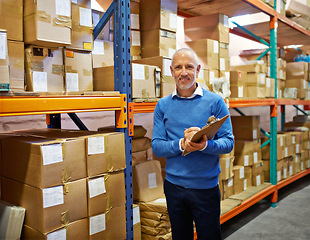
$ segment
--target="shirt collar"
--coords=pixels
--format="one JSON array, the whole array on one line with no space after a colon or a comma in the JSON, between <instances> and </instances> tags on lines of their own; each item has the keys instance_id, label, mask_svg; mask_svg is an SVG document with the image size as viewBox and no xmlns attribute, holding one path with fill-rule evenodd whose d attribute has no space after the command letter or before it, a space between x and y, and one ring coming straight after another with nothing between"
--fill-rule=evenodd
<instances>
[{"instance_id":1,"label":"shirt collar","mask_svg":"<svg viewBox=\"0 0 310 240\"><path fill-rule=\"evenodd\" d=\"M176 96L180 98L184 98L191 99L198 95L201 96L203 96L203 91L199 84L197 82L196 84L197 86L193 94L189 97L183 97L178 94L177 90L176 88L172 94L172 98L174 98Z\"/></svg>"}]
</instances>

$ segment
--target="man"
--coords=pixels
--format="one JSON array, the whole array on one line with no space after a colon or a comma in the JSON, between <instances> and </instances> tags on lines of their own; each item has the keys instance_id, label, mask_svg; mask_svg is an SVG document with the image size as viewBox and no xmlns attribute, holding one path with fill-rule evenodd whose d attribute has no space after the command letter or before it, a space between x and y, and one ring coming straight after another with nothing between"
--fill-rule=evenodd
<instances>
[{"instance_id":1,"label":"man","mask_svg":"<svg viewBox=\"0 0 310 240\"><path fill-rule=\"evenodd\" d=\"M190 141L193 134L206 124L209 117L213 115L217 118L221 118L230 113L223 99L219 95L203 89L195 82L201 67L198 63L196 54L190 49L183 48L179 50L174 54L170 68L176 84L176 90L170 95L159 100L155 108L154 115L154 124L152 140L152 147L153 151L157 157L166 157L166 178L164 184L164 189L166 197L169 216L172 228L172 234L173 240L193 240L193 220L195 223L198 240L215 240L222 239L220 225L220 194L218 185L220 169L219 164L219 154L229 153L233 149L234 141L232 130L230 117L226 120L217 133L212 139L207 139L206 135L198 144ZM180 156L185 149L191 152L185 156Z\"/></svg>"}]
</instances>

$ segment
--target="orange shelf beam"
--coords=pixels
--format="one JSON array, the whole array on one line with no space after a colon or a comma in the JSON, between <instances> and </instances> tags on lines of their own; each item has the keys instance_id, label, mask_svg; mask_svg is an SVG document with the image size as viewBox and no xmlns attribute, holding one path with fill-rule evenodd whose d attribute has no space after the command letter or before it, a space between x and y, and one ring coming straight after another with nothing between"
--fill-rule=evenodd
<instances>
[{"instance_id":1,"label":"orange shelf beam","mask_svg":"<svg viewBox=\"0 0 310 240\"><path fill-rule=\"evenodd\" d=\"M277 99L276 101L278 105L310 105L310 100L303 100L287 99Z\"/></svg>"},{"instance_id":2,"label":"orange shelf beam","mask_svg":"<svg viewBox=\"0 0 310 240\"><path fill-rule=\"evenodd\" d=\"M229 108L242 107L248 107L263 106L267 106L276 105L276 103L274 99L228 99L229 107ZM227 100L226 101L227 103Z\"/></svg>"},{"instance_id":3,"label":"orange shelf beam","mask_svg":"<svg viewBox=\"0 0 310 240\"><path fill-rule=\"evenodd\" d=\"M245 210L261 200L270 195L276 191L276 186L274 185L272 185L255 194L251 197L243 201L242 204L236 207L230 211L224 214L220 217L220 222L221 224L227 221Z\"/></svg>"},{"instance_id":4,"label":"orange shelf beam","mask_svg":"<svg viewBox=\"0 0 310 240\"><path fill-rule=\"evenodd\" d=\"M297 180L309 174L310 174L310 169L305 169L307 170L304 170L292 176L277 183L277 189L280 189Z\"/></svg>"},{"instance_id":5,"label":"orange shelf beam","mask_svg":"<svg viewBox=\"0 0 310 240\"><path fill-rule=\"evenodd\" d=\"M133 106L133 113L150 113L154 112L155 107L157 103L158 102L144 102L142 103L134 103Z\"/></svg>"},{"instance_id":6,"label":"orange shelf beam","mask_svg":"<svg viewBox=\"0 0 310 240\"><path fill-rule=\"evenodd\" d=\"M52 97L0 97L0 116L12 116L25 115L48 114L52 114L78 112L110 111L121 111L124 105L122 97L120 95L116 96L82 96L74 97L70 96Z\"/></svg>"}]
</instances>

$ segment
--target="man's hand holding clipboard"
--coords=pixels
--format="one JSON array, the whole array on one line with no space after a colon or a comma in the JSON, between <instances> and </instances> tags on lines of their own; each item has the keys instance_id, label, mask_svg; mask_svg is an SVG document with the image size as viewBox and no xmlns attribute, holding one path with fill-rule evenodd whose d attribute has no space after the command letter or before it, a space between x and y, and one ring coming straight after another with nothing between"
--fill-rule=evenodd
<instances>
[{"instance_id":1,"label":"man's hand holding clipboard","mask_svg":"<svg viewBox=\"0 0 310 240\"><path fill-rule=\"evenodd\" d=\"M217 120L217 119L206 125L198 131L191 137L190 141L193 142L197 143L203 138L203 134L207 136L207 139L212 139L216 133L229 116L230 115L227 115L222 118ZM190 153L190 152L185 149L183 153L182 152L182 156L184 156Z\"/></svg>"}]
</instances>

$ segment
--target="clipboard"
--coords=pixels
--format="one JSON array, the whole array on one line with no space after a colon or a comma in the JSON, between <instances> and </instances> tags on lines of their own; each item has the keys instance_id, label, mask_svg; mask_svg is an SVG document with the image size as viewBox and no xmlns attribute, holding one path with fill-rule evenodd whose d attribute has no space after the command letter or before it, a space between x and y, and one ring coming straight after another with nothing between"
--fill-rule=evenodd
<instances>
[{"instance_id":1,"label":"clipboard","mask_svg":"<svg viewBox=\"0 0 310 240\"><path fill-rule=\"evenodd\" d=\"M230 115L227 115L222 118L211 123L206 125L193 135L191 139L192 142L199 142L203 136L204 135L206 135L208 139L212 139L219 129L229 116ZM182 154L182 156L184 156L191 153L185 150Z\"/></svg>"}]
</instances>

